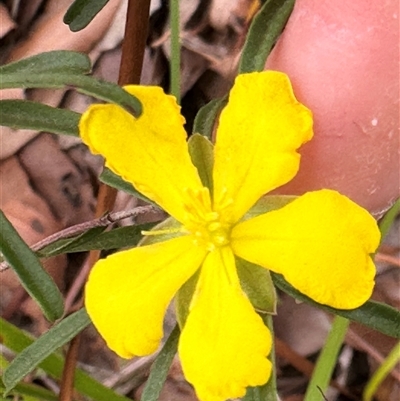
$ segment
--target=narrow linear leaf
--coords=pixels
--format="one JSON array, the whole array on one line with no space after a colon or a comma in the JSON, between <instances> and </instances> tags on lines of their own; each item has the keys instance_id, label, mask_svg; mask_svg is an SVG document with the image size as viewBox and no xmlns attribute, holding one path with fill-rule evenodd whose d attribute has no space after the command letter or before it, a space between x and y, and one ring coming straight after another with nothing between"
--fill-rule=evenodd
<instances>
[{"instance_id":1,"label":"narrow linear leaf","mask_svg":"<svg viewBox=\"0 0 400 401\"><path fill-rule=\"evenodd\" d=\"M227 96L219 99L212 100L200 109L195 117L193 129L193 133L199 133L205 136L211 140L216 118L227 103Z\"/></svg>"},{"instance_id":2,"label":"narrow linear leaf","mask_svg":"<svg viewBox=\"0 0 400 401\"><path fill-rule=\"evenodd\" d=\"M294 6L295 0L269 0L264 4L259 12L254 18L250 27L246 40L239 65L239 73L247 73L255 71L260 71L264 70L266 60L277 40L284 28L290 16Z\"/></svg>"},{"instance_id":3,"label":"narrow linear leaf","mask_svg":"<svg viewBox=\"0 0 400 401\"><path fill-rule=\"evenodd\" d=\"M235 258L237 271L242 288L248 297L253 306L258 312L272 314L276 314L276 304L277 300L275 288L272 281L270 273L268 270L238 257Z\"/></svg>"},{"instance_id":4,"label":"narrow linear leaf","mask_svg":"<svg viewBox=\"0 0 400 401\"><path fill-rule=\"evenodd\" d=\"M41 401L58 401L58 396L50 391L38 385L33 384L29 383L20 383L15 386L15 388L10 393L11 398L14 396L17 400L22 396L25 401L28 397L32 397ZM0 392L3 393L5 392L5 388L0 384ZM6 399L0 397L0 400L10 401L10 398Z\"/></svg>"},{"instance_id":5,"label":"narrow linear leaf","mask_svg":"<svg viewBox=\"0 0 400 401\"><path fill-rule=\"evenodd\" d=\"M178 343L180 335L180 330L178 325L176 325L153 364L150 374L142 394L141 401L157 401L159 397L162 388L167 377L167 375L173 359L177 351Z\"/></svg>"},{"instance_id":6,"label":"narrow linear leaf","mask_svg":"<svg viewBox=\"0 0 400 401\"><path fill-rule=\"evenodd\" d=\"M31 296L39 305L45 315L50 321L54 321L62 316L64 309L62 296L58 288L48 273L43 268L39 260L26 243L22 239L1 210L0 211L0 250L7 261L19 277L22 285Z\"/></svg>"},{"instance_id":7,"label":"narrow linear leaf","mask_svg":"<svg viewBox=\"0 0 400 401\"><path fill-rule=\"evenodd\" d=\"M155 206L157 206L155 203L139 192L133 187L133 185L124 180L119 176L107 168L104 169L99 178L102 182L110 186L123 191Z\"/></svg>"},{"instance_id":8,"label":"narrow linear leaf","mask_svg":"<svg viewBox=\"0 0 400 401\"><path fill-rule=\"evenodd\" d=\"M190 311L190 307L192 298L196 288L199 277L200 272L200 268L196 273L185 282L180 288L176 294L174 302L177 321L180 327L184 327L185 323Z\"/></svg>"},{"instance_id":9,"label":"narrow linear leaf","mask_svg":"<svg viewBox=\"0 0 400 401\"><path fill-rule=\"evenodd\" d=\"M74 32L78 31L86 27L102 8L107 4L109 0L75 0L73 4L70 6L65 15L63 21L65 24L69 25L70 30Z\"/></svg>"},{"instance_id":10,"label":"narrow linear leaf","mask_svg":"<svg viewBox=\"0 0 400 401\"><path fill-rule=\"evenodd\" d=\"M5 79L6 76L12 75L21 79L30 75L59 72L64 74L68 73L75 74L88 74L91 70L91 63L89 57L84 54L76 52L60 50L61 51L52 51L43 53L15 62L0 66L0 72L1 80Z\"/></svg>"},{"instance_id":11,"label":"narrow linear leaf","mask_svg":"<svg viewBox=\"0 0 400 401\"><path fill-rule=\"evenodd\" d=\"M21 73L2 74L0 81L0 89L15 88L50 88L50 89L67 87L75 89L80 92L104 101L118 104L136 117L139 117L141 113L141 104L139 100L119 86L115 84L97 79L90 76L75 74L76 73L55 72L52 71L48 72L39 72L36 74L19 74Z\"/></svg>"},{"instance_id":12,"label":"narrow linear leaf","mask_svg":"<svg viewBox=\"0 0 400 401\"><path fill-rule=\"evenodd\" d=\"M277 394L276 390L272 392L269 385L268 381L266 385L255 387L250 387L248 388L245 396L242 400L243 401L278 401Z\"/></svg>"},{"instance_id":13,"label":"narrow linear leaf","mask_svg":"<svg viewBox=\"0 0 400 401\"><path fill-rule=\"evenodd\" d=\"M0 100L0 125L7 126L16 129L30 129L74 136L79 136L78 126L80 117L80 114L72 111L51 107L40 103L23 100Z\"/></svg>"},{"instance_id":14,"label":"narrow linear leaf","mask_svg":"<svg viewBox=\"0 0 400 401\"><path fill-rule=\"evenodd\" d=\"M78 367L75 371L75 378L74 385L76 390L81 394L91 398L97 401L131 401L130 399L116 393L95 380L80 369ZM0 340L5 346L16 353L22 352L27 347L34 343L35 339L30 335L1 318L0 319ZM64 364L64 360L59 353L52 353L38 365L42 369L48 374L57 379L61 379ZM85 312L81 312L82 319Z\"/></svg>"},{"instance_id":15,"label":"narrow linear leaf","mask_svg":"<svg viewBox=\"0 0 400 401\"><path fill-rule=\"evenodd\" d=\"M34 384L21 382L15 386L15 388L11 391L9 396L18 398L18 396L23 396L37 398L44 401L57 401L58 399L57 395L41 386ZM6 360L4 356L0 354L0 376L1 378L4 370L10 363ZM0 381L0 399L4 399L1 396L6 391L1 379Z\"/></svg>"},{"instance_id":16,"label":"narrow linear leaf","mask_svg":"<svg viewBox=\"0 0 400 401\"><path fill-rule=\"evenodd\" d=\"M385 215L379 223L379 225L381 233L381 240L382 242L388 233L393 223L397 216L400 212L400 198L399 198L386 213Z\"/></svg>"},{"instance_id":17,"label":"narrow linear leaf","mask_svg":"<svg viewBox=\"0 0 400 401\"><path fill-rule=\"evenodd\" d=\"M136 246L142 238L141 230L150 230L156 223L147 223L145 224L132 226L120 227L110 231L104 232L95 238L82 244L77 243L75 244L71 244L71 248L70 252L79 252L98 249L106 250L117 249Z\"/></svg>"},{"instance_id":18,"label":"narrow linear leaf","mask_svg":"<svg viewBox=\"0 0 400 401\"><path fill-rule=\"evenodd\" d=\"M74 248L79 247L96 238L107 228L103 226L101 227L95 227L84 232L74 237L69 238L61 239L53 243L38 251L37 254L40 257L48 257L55 256L61 254L75 252ZM93 248L96 249L102 249L100 248Z\"/></svg>"},{"instance_id":19,"label":"narrow linear leaf","mask_svg":"<svg viewBox=\"0 0 400 401\"><path fill-rule=\"evenodd\" d=\"M40 337L33 343L18 354L10 364L4 371L3 376L3 382L6 387L6 392L9 392L24 377L31 372L45 359L56 350L68 342L86 327L90 324L90 319L85 309L82 309L69 316L53 327L47 332Z\"/></svg>"},{"instance_id":20,"label":"narrow linear leaf","mask_svg":"<svg viewBox=\"0 0 400 401\"><path fill-rule=\"evenodd\" d=\"M345 310L337 309L317 303L310 298L301 293L289 284L281 275L270 272L275 285L280 289L294 298L312 305L335 315L338 315L371 328L389 336L400 339L400 311L388 305L373 301L368 301L360 307L352 310Z\"/></svg>"},{"instance_id":21,"label":"narrow linear leaf","mask_svg":"<svg viewBox=\"0 0 400 401\"><path fill-rule=\"evenodd\" d=\"M88 236L88 232L79 236L74 238L73 240L69 239L60 240L39 251L39 255L42 257L54 256L63 253L81 252L93 250L105 250L116 249L136 246L142 237L141 232L143 230L150 230L154 225L154 223L146 223L146 224L116 228L110 231L99 233L99 227L92 229L92 233Z\"/></svg>"},{"instance_id":22,"label":"narrow linear leaf","mask_svg":"<svg viewBox=\"0 0 400 401\"><path fill-rule=\"evenodd\" d=\"M286 195L266 195L259 199L256 203L245 215L243 219L246 220L271 211L279 209L285 206L295 200L298 196Z\"/></svg>"},{"instance_id":23,"label":"narrow linear leaf","mask_svg":"<svg viewBox=\"0 0 400 401\"><path fill-rule=\"evenodd\" d=\"M211 196L213 192L213 184L212 173L214 161L213 149L213 145L208 138L204 136L197 133L195 133L188 139L188 146L190 155L192 162L197 169L201 180L203 185L209 189Z\"/></svg>"}]
</instances>

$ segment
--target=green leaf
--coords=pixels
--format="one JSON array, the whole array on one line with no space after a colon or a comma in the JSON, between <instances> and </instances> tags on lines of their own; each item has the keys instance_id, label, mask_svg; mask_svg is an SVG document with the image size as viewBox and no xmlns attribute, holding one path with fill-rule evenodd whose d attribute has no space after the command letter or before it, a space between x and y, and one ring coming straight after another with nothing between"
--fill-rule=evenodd
<instances>
[{"instance_id":1,"label":"green leaf","mask_svg":"<svg viewBox=\"0 0 400 401\"><path fill-rule=\"evenodd\" d=\"M290 203L297 198L297 196L281 195L267 195L259 199L255 205L247 212L243 218L243 220L247 220L251 218L255 217L261 214L267 213L271 211L279 209Z\"/></svg>"},{"instance_id":2,"label":"green leaf","mask_svg":"<svg viewBox=\"0 0 400 401\"><path fill-rule=\"evenodd\" d=\"M175 303L176 317L179 325L182 329L184 327L186 320L189 314L191 301L193 297L199 277L200 273L200 269L198 269L194 275L190 278L182 285L178 291L175 296Z\"/></svg>"},{"instance_id":3,"label":"green leaf","mask_svg":"<svg viewBox=\"0 0 400 401\"><path fill-rule=\"evenodd\" d=\"M239 66L239 73L247 73L255 71L264 71L266 60L277 40L284 28L290 16L294 6L295 0L269 0L263 5L261 9L254 18L250 27L243 50Z\"/></svg>"},{"instance_id":4,"label":"green leaf","mask_svg":"<svg viewBox=\"0 0 400 401\"><path fill-rule=\"evenodd\" d=\"M168 372L174 357L177 352L178 343L180 335L179 325L176 325L153 364L150 374L142 394L141 401L157 401L159 397L162 388L167 377Z\"/></svg>"},{"instance_id":5,"label":"green leaf","mask_svg":"<svg viewBox=\"0 0 400 401\"><path fill-rule=\"evenodd\" d=\"M212 100L200 109L195 117L193 129L193 133L199 133L205 136L211 140L214 127L216 119L223 108L224 108L228 100L226 95L224 98Z\"/></svg>"},{"instance_id":6,"label":"green leaf","mask_svg":"<svg viewBox=\"0 0 400 401\"><path fill-rule=\"evenodd\" d=\"M40 256L54 256L63 253L71 253L88 251L93 250L105 250L116 249L135 246L140 240L142 238L141 231L151 229L154 225L154 223L146 223L146 224L116 228L110 231L103 232L99 233L101 227L95 228L73 239L74 240L68 239L60 240L39 251Z\"/></svg>"},{"instance_id":7,"label":"green leaf","mask_svg":"<svg viewBox=\"0 0 400 401\"><path fill-rule=\"evenodd\" d=\"M341 316L364 325L392 337L400 338L400 311L392 307L385 304L373 301L368 301L358 308L351 310L346 310L336 309L325 305L319 304L297 290L293 287L279 274L271 273L275 285L280 289L290 295L297 300L302 301L317 307L332 314Z\"/></svg>"},{"instance_id":8,"label":"green leaf","mask_svg":"<svg viewBox=\"0 0 400 401\"><path fill-rule=\"evenodd\" d=\"M3 376L3 382L6 387L6 392L9 392L25 376L32 371L45 359L56 350L68 342L91 323L85 309L82 309L69 316L53 327L20 353L19 353L5 370Z\"/></svg>"},{"instance_id":9,"label":"green leaf","mask_svg":"<svg viewBox=\"0 0 400 401\"><path fill-rule=\"evenodd\" d=\"M23 80L32 75L48 73L81 74L88 74L91 70L91 63L89 57L81 53L61 50L62 51L52 51L43 53L15 62L0 66L0 74L1 78L0 82L5 79L12 80Z\"/></svg>"},{"instance_id":10,"label":"green leaf","mask_svg":"<svg viewBox=\"0 0 400 401\"><path fill-rule=\"evenodd\" d=\"M65 24L69 25L71 31L75 32L80 30L86 27L102 8L107 4L109 0L75 0L73 4L70 6L65 15L63 21Z\"/></svg>"},{"instance_id":11,"label":"green leaf","mask_svg":"<svg viewBox=\"0 0 400 401\"><path fill-rule=\"evenodd\" d=\"M10 392L9 396L19 400L22 395L24 401L28 397L32 397L41 401L58 401L58 396L52 392L46 389L41 386L29 383L23 383L23 382L16 385L14 389ZM5 388L0 382L0 392L3 393L5 392ZM0 396L0 400L5 399ZM10 398L8 401L12 400Z\"/></svg>"},{"instance_id":12,"label":"green leaf","mask_svg":"<svg viewBox=\"0 0 400 401\"><path fill-rule=\"evenodd\" d=\"M393 223L397 216L400 212L400 198L399 198L386 213L385 215L379 223L379 225L381 233L381 240L382 242L388 233Z\"/></svg>"},{"instance_id":13,"label":"green leaf","mask_svg":"<svg viewBox=\"0 0 400 401\"><path fill-rule=\"evenodd\" d=\"M119 105L138 118L141 113L141 102L118 85L108 82L99 80L90 76L76 74L72 73L46 71L28 75L14 74L3 74L0 81L0 89L13 88L47 88L51 89L68 87L73 88L82 93L108 102L115 103Z\"/></svg>"},{"instance_id":14,"label":"green leaf","mask_svg":"<svg viewBox=\"0 0 400 401\"><path fill-rule=\"evenodd\" d=\"M76 252L75 249L82 246L91 240L98 237L107 227L102 226L100 227L95 227L90 229L85 232L73 237L60 239L40 250L36 253L40 257L48 257L55 256L60 254ZM96 249L102 249L100 248L93 248Z\"/></svg>"},{"instance_id":15,"label":"green leaf","mask_svg":"<svg viewBox=\"0 0 400 401\"><path fill-rule=\"evenodd\" d=\"M213 153L213 144L205 136L195 133L189 138L188 145L190 156L193 164L194 164L198 171L202 184L210 190L211 196L213 192L213 180L212 173L214 160Z\"/></svg>"},{"instance_id":16,"label":"green leaf","mask_svg":"<svg viewBox=\"0 0 400 401\"><path fill-rule=\"evenodd\" d=\"M269 272L267 269L251 263L240 258L236 257L236 265L238 274L242 288L247 295L255 309L262 313L276 314L276 292Z\"/></svg>"},{"instance_id":17,"label":"green leaf","mask_svg":"<svg viewBox=\"0 0 400 401\"><path fill-rule=\"evenodd\" d=\"M1 210L0 211L0 250L7 261L19 277L22 285L31 296L39 305L45 315L49 320L53 321L61 317L64 311L62 295L54 282L48 273L44 270L35 254L31 251L29 247L22 239Z\"/></svg>"},{"instance_id":18,"label":"green leaf","mask_svg":"<svg viewBox=\"0 0 400 401\"><path fill-rule=\"evenodd\" d=\"M245 396L242 400L243 401L278 401L277 395L276 392L271 392L270 390L270 386L268 385L269 381L266 385L262 386L254 387L250 387L248 388Z\"/></svg>"},{"instance_id":19,"label":"green leaf","mask_svg":"<svg viewBox=\"0 0 400 401\"><path fill-rule=\"evenodd\" d=\"M79 136L78 126L80 117L80 114L72 111L52 107L36 102L21 100L0 100L0 125L7 126L16 129L30 129L74 136Z\"/></svg>"},{"instance_id":20,"label":"green leaf","mask_svg":"<svg viewBox=\"0 0 400 401\"><path fill-rule=\"evenodd\" d=\"M116 393L95 380L79 368L75 372L75 382L74 380L75 389L80 393L97 401L132 401L129 399ZM0 319L0 340L5 346L16 353L22 352L27 347L34 343L34 338L30 335L1 318ZM38 365L42 369L48 374L57 379L61 379L63 370L64 360L58 353L52 353ZM85 313L80 311L82 319Z\"/></svg>"},{"instance_id":21,"label":"green leaf","mask_svg":"<svg viewBox=\"0 0 400 401\"><path fill-rule=\"evenodd\" d=\"M104 169L99 178L102 182L110 186L123 191L138 198L143 200L148 203L157 206L155 203L139 192L133 187L133 185L124 180L119 176L107 168Z\"/></svg>"}]
</instances>

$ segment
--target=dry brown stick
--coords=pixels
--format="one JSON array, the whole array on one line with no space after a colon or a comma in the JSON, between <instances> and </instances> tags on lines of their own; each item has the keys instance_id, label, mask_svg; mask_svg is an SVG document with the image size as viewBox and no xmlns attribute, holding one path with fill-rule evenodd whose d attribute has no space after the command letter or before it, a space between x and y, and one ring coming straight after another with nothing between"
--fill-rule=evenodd
<instances>
[{"instance_id":1,"label":"dry brown stick","mask_svg":"<svg viewBox=\"0 0 400 401\"><path fill-rule=\"evenodd\" d=\"M122 54L118 84L122 85L131 84L140 84L140 79L146 42L148 31L148 25L150 4L150 0L129 0L126 21L126 25L124 38L122 46ZM79 340L80 336L78 335L71 342L66 358L60 389L59 401L72 401L73 385L75 368L77 360L77 350L79 346ZM116 189L109 187L104 184L100 185L98 200L96 210L96 218L113 209L117 192ZM100 251L91 251L89 255L88 265L91 267L98 259L100 255Z\"/></svg>"},{"instance_id":2,"label":"dry brown stick","mask_svg":"<svg viewBox=\"0 0 400 401\"><path fill-rule=\"evenodd\" d=\"M383 253L380 252L375 255L375 260L379 262L384 262L389 263L397 267L400 267L400 258Z\"/></svg>"},{"instance_id":3,"label":"dry brown stick","mask_svg":"<svg viewBox=\"0 0 400 401\"><path fill-rule=\"evenodd\" d=\"M150 4L150 0L129 0L128 6L126 27L125 30L124 40L122 44L122 55L118 82L120 86L130 84L139 84L142 68L146 42L148 34L148 28Z\"/></svg>"}]
</instances>

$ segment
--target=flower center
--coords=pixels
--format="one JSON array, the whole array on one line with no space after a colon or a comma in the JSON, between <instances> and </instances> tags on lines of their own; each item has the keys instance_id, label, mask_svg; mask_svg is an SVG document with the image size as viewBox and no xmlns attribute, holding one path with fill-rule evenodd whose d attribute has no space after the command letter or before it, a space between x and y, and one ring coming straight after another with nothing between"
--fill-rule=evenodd
<instances>
[{"instance_id":1,"label":"flower center","mask_svg":"<svg viewBox=\"0 0 400 401\"><path fill-rule=\"evenodd\" d=\"M219 247L229 245L231 225L224 222L220 213L212 210L208 188L203 188L199 191L189 191L191 200L186 206L188 213L188 219L185 225L186 230L193 235L196 245L204 246L207 250L212 251Z\"/></svg>"},{"instance_id":2,"label":"flower center","mask_svg":"<svg viewBox=\"0 0 400 401\"><path fill-rule=\"evenodd\" d=\"M212 220L199 222L190 231L194 236L194 240L197 245L205 246L208 251L214 251L216 248L225 246L229 244L230 240L230 226L219 221L219 217L215 212L216 216Z\"/></svg>"}]
</instances>

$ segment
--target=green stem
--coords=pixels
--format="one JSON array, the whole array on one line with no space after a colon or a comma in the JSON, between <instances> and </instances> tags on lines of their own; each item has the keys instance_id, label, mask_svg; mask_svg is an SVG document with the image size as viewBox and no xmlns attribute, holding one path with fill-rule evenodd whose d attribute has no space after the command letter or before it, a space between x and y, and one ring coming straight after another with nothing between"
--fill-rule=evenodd
<instances>
[{"instance_id":1,"label":"green stem","mask_svg":"<svg viewBox=\"0 0 400 401\"><path fill-rule=\"evenodd\" d=\"M324 398L324 394L329 385L334 368L336 364L337 358L344 339L349 324L349 320L340 316L336 316L333 322L330 333L317 361L313 374L308 386L304 401L322 401Z\"/></svg>"},{"instance_id":2,"label":"green stem","mask_svg":"<svg viewBox=\"0 0 400 401\"><path fill-rule=\"evenodd\" d=\"M390 372L400 360L400 341L392 350L385 360L375 372L367 384L364 390L363 397L363 401L371 401L378 388L383 381Z\"/></svg>"},{"instance_id":3,"label":"green stem","mask_svg":"<svg viewBox=\"0 0 400 401\"><path fill-rule=\"evenodd\" d=\"M277 392L276 371L275 348L274 343L273 343L271 351L269 358L272 364L272 369L271 376L269 380L265 386L265 394L264 401L277 401ZM274 334L273 323L272 315L268 314L263 316L263 320L266 326L267 326L271 333L272 338L274 338Z\"/></svg>"},{"instance_id":4,"label":"green stem","mask_svg":"<svg viewBox=\"0 0 400 401\"><path fill-rule=\"evenodd\" d=\"M180 103L180 59L181 61L180 52L180 41L179 34L180 36L179 13L179 0L170 0L170 16L171 38L171 45L170 68L170 93L176 97L178 103Z\"/></svg>"}]
</instances>

